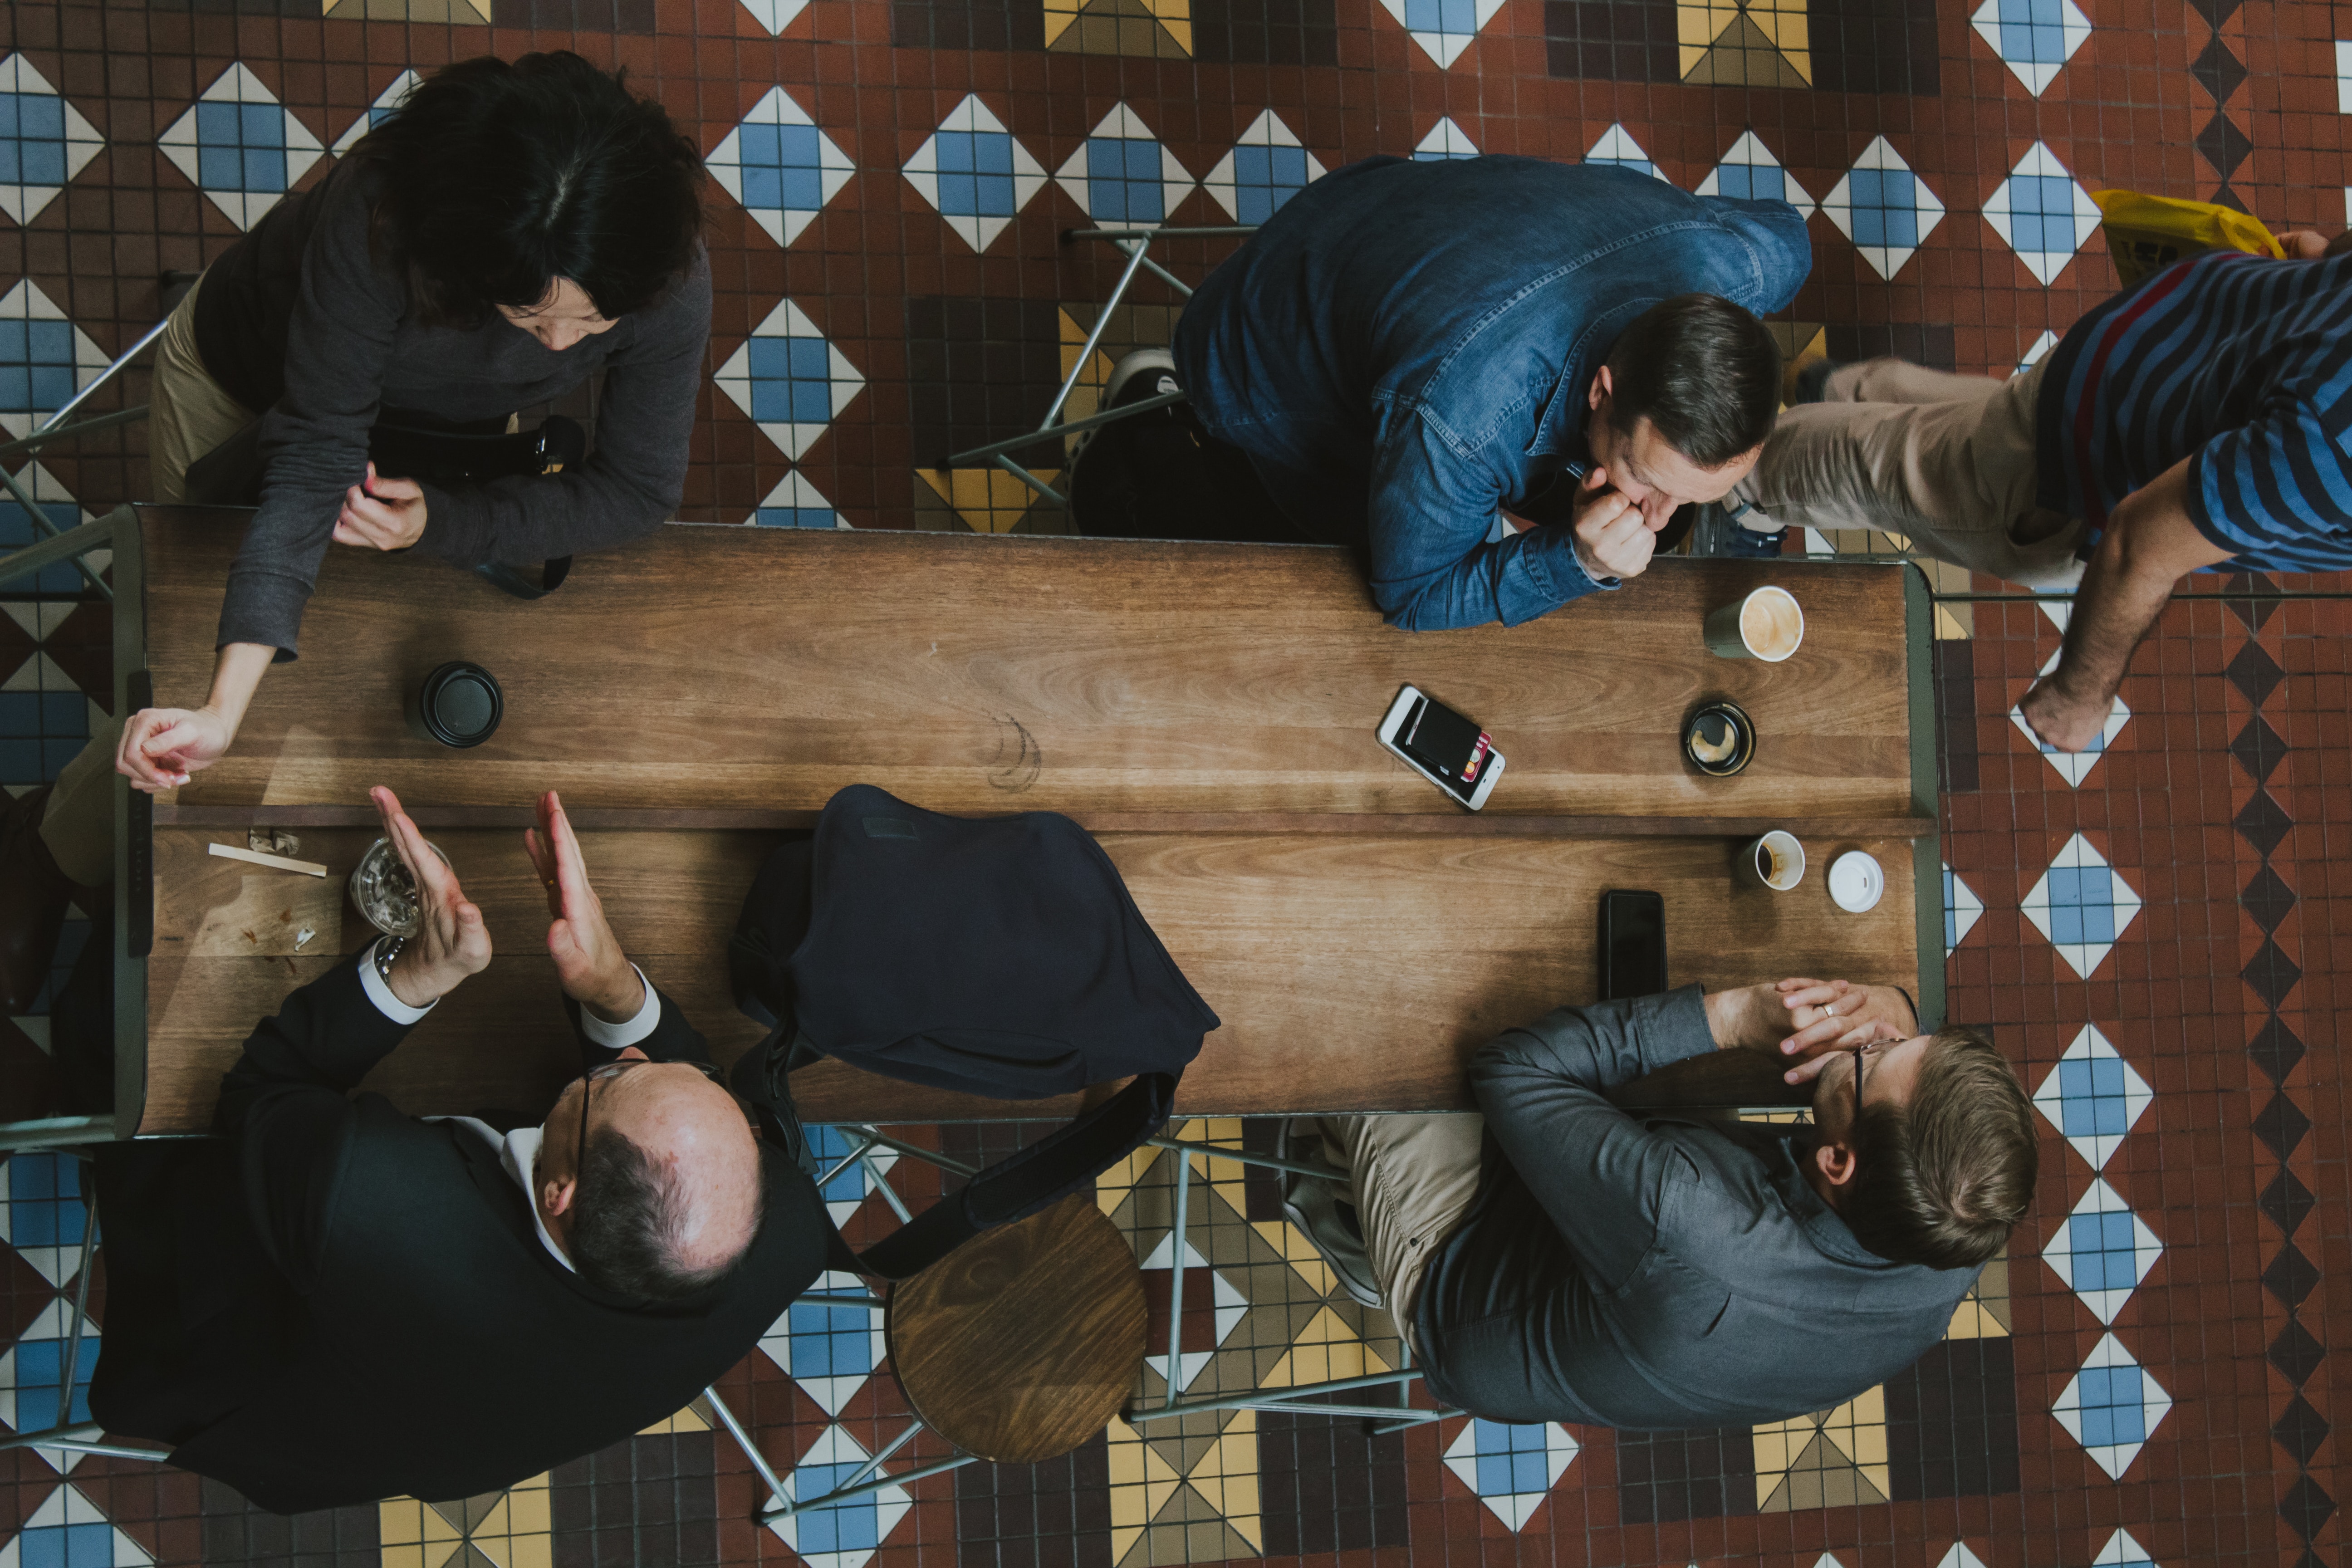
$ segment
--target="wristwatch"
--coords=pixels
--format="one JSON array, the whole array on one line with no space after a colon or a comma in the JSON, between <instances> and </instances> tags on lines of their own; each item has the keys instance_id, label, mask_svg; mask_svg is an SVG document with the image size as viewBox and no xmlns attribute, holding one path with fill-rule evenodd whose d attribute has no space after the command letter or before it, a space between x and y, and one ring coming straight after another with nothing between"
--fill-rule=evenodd
<instances>
[{"instance_id":1,"label":"wristwatch","mask_svg":"<svg viewBox=\"0 0 2352 1568\"><path fill-rule=\"evenodd\" d=\"M405 947L409 939L400 935L388 935L380 940L373 951L373 961L380 979L389 985L390 974L394 963Z\"/></svg>"}]
</instances>

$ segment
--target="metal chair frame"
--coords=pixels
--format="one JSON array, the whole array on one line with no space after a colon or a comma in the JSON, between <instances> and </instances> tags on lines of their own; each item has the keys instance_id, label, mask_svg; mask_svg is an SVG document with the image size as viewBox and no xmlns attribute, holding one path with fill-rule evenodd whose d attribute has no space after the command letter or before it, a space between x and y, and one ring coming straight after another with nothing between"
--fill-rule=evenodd
<instances>
[{"instance_id":1,"label":"metal chair frame","mask_svg":"<svg viewBox=\"0 0 2352 1568\"><path fill-rule=\"evenodd\" d=\"M1124 270L1099 311L1083 346L1037 427L1027 434L955 453L943 460L943 467L952 469L987 463L1009 472L1053 505L1068 508L1069 497L1013 458L1012 452L1056 440L1186 401L1188 395L1180 390L1076 420L1056 423L1061 412L1087 371L1115 309L1120 304L1139 271L1148 270L1189 300L1194 291L1147 254L1153 241L1160 238L1245 237L1256 233L1256 226L1207 226L1118 229L1079 228L1064 231L1063 241L1093 240L1109 243L1129 258Z\"/></svg>"}]
</instances>

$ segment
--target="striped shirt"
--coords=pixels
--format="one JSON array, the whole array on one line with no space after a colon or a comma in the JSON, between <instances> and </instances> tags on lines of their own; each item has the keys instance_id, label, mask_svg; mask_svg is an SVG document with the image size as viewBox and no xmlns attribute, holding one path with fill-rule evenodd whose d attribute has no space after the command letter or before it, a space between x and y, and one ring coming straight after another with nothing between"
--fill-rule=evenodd
<instances>
[{"instance_id":1,"label":"striped shirt","mask_svg":"<svg viewBox=\"0 0 2352 1568\"><path fill-rule=\"evenodd\" d=\"M2183 259L2100 305L2077 321L2051 356L2036 410L2041 504L2088 522L2095 537L2116 504L2184 458L2189 459L2187 509L2199 530L2239 566L2285 573L2352 569L2352 257L2290 262L2217 250Z\"/></svg>"}]
</instances>

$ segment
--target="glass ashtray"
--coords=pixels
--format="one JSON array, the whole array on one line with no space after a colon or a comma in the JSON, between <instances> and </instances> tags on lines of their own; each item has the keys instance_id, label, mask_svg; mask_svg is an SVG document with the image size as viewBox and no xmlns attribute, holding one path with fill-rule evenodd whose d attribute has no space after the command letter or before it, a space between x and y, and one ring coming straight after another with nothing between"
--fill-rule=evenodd
<instances>
[{"instance_id":1,"label":"glass ashtray","mask_svg":"<svg viewBox=\"0 0 2352 1568\"><path fill-rule=\"evenodd\" d=\"M412 874L390 839L380 837L369 848L352 875L349 886L351 901L367 921L386 935L407 937L415 935L419 922L417 890ZM428 847L447 864L446 855L428 841Z\"/></svg>"}]
</instances>

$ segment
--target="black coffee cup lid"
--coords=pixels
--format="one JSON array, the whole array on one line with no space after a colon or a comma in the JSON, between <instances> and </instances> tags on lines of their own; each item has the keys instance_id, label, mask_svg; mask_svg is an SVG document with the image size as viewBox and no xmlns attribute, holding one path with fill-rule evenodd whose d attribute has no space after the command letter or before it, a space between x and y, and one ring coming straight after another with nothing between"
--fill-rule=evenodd
<instances>
[{"instance_id":1,"label":"black coffee cup lid","mask_svg":"<svg viewBox=\"0 0 2352 1568\"><path fill-rule=\"evenodd\" d=\"M436 668L425 679L419 692L419 711L425 729L439 742L453 747L470 747L484 742L496 731L503 716L502 690L490 672L468 661L452 661Z\"/></svg>"}]
</instances>

